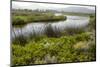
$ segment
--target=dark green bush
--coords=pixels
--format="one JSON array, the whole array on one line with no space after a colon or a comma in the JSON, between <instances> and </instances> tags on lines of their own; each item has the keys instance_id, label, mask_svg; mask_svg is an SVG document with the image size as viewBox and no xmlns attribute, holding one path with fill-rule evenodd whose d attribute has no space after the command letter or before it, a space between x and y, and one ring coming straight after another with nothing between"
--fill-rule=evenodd
<instances>
[{"instance_id":1,"label":"dark green bush","mask_svg":"<svg viewBox=\"0 0 100 67\"><path fill-rule=\"evenodd\" d=\"M18 25L19 23L22 24L20 25L25 24L24 20L20 18L14 18L12 22L14 22L11 24L16 25Z\"/></svg>"}]
</instances>

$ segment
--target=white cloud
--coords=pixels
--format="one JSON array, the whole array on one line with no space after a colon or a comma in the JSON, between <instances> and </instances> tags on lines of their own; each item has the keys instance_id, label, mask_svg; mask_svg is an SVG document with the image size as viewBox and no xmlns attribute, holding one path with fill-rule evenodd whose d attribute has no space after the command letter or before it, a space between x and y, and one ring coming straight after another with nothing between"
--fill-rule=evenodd
<instances>
[{"instance_id":1,"label":"white cloud","mask_svg":"<svg viewBox=\"0 0 100 67\"><path fill-rule=\"evenodd\" d=\"M83 7L95 10L95 7L91 6L84 6L80 5L82 6L78 5L71 5L67 4L69 5L59 4L51 4L45 3L41 3L27 2L23 2L13 1L12 4L12 8L16 9L20 8L21 9L50 9L61 8L74 7Z\"/></svg>"}]
</instances>

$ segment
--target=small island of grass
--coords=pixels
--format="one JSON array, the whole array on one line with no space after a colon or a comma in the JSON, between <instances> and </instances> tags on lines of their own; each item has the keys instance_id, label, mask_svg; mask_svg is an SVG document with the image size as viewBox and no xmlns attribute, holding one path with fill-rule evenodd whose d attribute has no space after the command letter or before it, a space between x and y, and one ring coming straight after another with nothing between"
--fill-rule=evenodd
<instances>
[{"instance_id":1,"label":"small island of grass","mask_svg":"<svg viewBox=\"0 0 100 67\"><path fill-rule=\"evenodd\" d=\"M52 13L29 13L31 14L27 13L13 13L12 21L12 25L23 25L28 23L32 23L36 22L34 23L39 22L46 22L44 23L50 22L61 21L66 20L66 17L62 15L57 16Z\"/></svg>"}]
</instances>

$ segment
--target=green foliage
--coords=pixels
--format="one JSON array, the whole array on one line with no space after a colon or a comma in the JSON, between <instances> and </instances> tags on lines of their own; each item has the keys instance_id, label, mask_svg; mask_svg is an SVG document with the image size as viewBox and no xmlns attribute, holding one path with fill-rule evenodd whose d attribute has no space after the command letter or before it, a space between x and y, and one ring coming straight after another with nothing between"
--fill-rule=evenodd
<instances>
[{"instance_id":1,"label":"green foliage","mask_svg":"<svg viewBox=\"0 0 100 67\"><path fill-rule=\"evenodd\" d=\"M35 40L33 39L28 42L23 46L22 46L18 44L12 44L12 59L13 65L19 65L34 64L39 64L52 63L56 63L71 62L87 61L91 61L95 60L95 41L90 41L91 39L90 35L92 35L88 32L79 34L75 35L69 36L64 36L57 38L53 37L49 37L49 38L45 36L44 37L40 37L39 39L39 37ZM88 45L88 49L87 47Z\"/></svg>"},{"instance_id":2,"label":"green foliage","mask_svg":"<svg viewBox=\"0 0 100 67\"><path fill-rule=\"evenodd\" d=\"M96 16L90 16L90 22L89 26L90 24L90 29L95 29L96 27Z\"/></svg>"},{"instance_id":3,"label":"green foliage","mask_svg":"<svg viewBox=\"0 0 100 67\"><path fill-rule=\"evenodd\" d=\"M53 15L55 14L49 13L34 13L28 14L20 13L22 14L18 13L14 13L16 14L11 14L13 15L12 18L12 24L15 25L21 25L33 22L49 22L53 21L51 22L57 21L66 20L66 17L62 15L58 16Z\"/></svg>"}]
</instances>

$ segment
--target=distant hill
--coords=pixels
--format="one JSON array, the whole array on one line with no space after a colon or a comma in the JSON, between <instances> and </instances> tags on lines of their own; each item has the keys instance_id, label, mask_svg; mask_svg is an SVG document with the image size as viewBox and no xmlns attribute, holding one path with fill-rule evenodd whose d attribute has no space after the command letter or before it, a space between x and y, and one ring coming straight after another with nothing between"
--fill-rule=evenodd
<instances>
[{"instance_id":1,"label":"distant hill","mask_svg":"<svg viewBox=\"0 0 100 67\"><path fill-rule=\"evenodd\" d=\"M55 9L58 11L68 12L72 13L70 12L75 13L86 13L91 14L95 13L95 10L90 9L82 7L69 7L65 8Z\"/></svg>"},{"instance_id":2,"label":"distant hill","mask_svg":"<svg viewBox=\"0 0 100 67\"><path fill-rule=\"evenodd\" d=\"M28 5L23 5L25 6L21 5L11 4L14 6L11 8L16 9L24 9L37 10L35 9L44 10L42 11L47 10L54 12L61 12L74 13L79 13L90 14L94 14L95 13L95 9L93 9L87 8L83 6L82 7L78 6L80 7L76 6L78 7L74 6L72 8L72 6L64 8L56 8L55 6L53 7L48 6L50 7L46 6L43 6L42 4L42 6L37 4L36 3L34 7L32 4L31 4L27 6Z\"/></svg>"}]
</instances>

